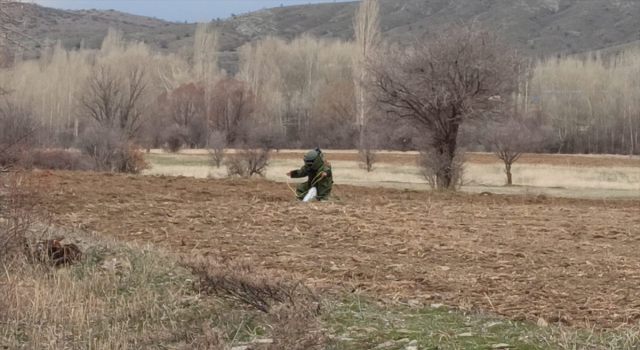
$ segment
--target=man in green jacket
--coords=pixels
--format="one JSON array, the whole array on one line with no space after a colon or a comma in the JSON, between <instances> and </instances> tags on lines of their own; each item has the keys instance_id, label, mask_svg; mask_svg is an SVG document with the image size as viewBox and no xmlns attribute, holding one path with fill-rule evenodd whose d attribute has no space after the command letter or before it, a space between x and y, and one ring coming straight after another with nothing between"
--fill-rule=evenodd
<instances>
[{"instance_id":1,"label":"man in green jacket","mask_svg":"<svg viewBox=\"0 0 640 350\"><path fill-rule=\"evenodd\" d=\"M297 187L296 195L298 200L302 200L312 187L316 187L317 192L316 199L319 200L328 200L332 189L333 181L331 165L327 162L324 161L323 155L320 149L317 148L308 152L303 159L304 159L305 164L301 169L292 171L286 174L288 176L292 178L297 178L308 177L307 182L300 183Z\"/></svg>"}]
</instances>

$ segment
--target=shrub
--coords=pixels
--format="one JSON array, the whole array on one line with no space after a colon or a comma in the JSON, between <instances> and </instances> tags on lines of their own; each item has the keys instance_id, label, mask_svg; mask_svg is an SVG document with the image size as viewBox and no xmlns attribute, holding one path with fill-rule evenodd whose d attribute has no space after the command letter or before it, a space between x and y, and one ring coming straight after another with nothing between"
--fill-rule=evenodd
<instances>
[{"instance_id":1,"label":"shrub","mask_svg":"<svg viewBox=\"0 0 640 350\"><path fill-rule=\"evenodd\" d=\"M94 169L93 163L91 158L85 154L72 152L63 150L33 150L26 156L29 167L32 167L44 170L58 170L81 171L89 171Z\"/></svg>"},{"instance_id":2,"label":"shrub","mask_svg":"<svg viewBox=\"0 0 640 350\"><path fill-rule=\"evenodd\" d=\"M237 262L232 261L222 264L212 260L203 259L185 264L199 280L198 291L244 304L254 309L268 314L270 335L274 342L266 349L323 349L327 343L327 339L318 320L321 313L321 302L316 293L302 283L301 279L275 271L266 270L259 268L249 260Z\"/></svg>"},{"instance_id":3,"label":"shrub","mask_svg":"<svg viewBox=\"0 0 640 350\"><path fill-rule=\"evenodd\" d=\"M227 158L225 163L229 177L240 176L238 177L248 178L256 174L264 178L268 166L271 150L264 148L257 149L253 148L245 147L237 154Z\"/></svg>"},{"instance_id":4,"label":"shrub","mask_svg":"<svg viewBox=\"0 0 640 350\"><path fill-rule=\"evenodd\" d=\"M7 168L20 165L24 166L24 158L33 145L36 129L36 124L29 111L9 103L0 109L0 169Z\"/></svg>"},{"instance_id":5,"label":"shrub","mask_svg":"<svg viewBox=\"0 0 640 350\"><path fill-rule=\"evenodd\" d=\"M119 172L133 174L138 174L144 170L149 169L150 167L146 160L144 151L136 144L130 141L126 142L122 150L122 160L123 158L122 166L119 170Z\"/></svg>"},{"instance_id":6,"label":"shrub","mask_svg":"<svg viewBox=\"0 0 640 350\"><path fill-rule=\"evenodd\" d=\"M299 302L319 302L315 294L298 279L273 271L263 270L254 266L249 260L239 261L229 261L225 263L219 263L212 260L203 259L194 261L185 264L199 280L199 287L202 292L245 304L265 313L269 313L275 304L288 303L295 305Z\"/></svg>"},{"instance_id":7,"label":"shrub","mask_svg":"<svg viewBox=\"0 0 640 350\"><path fill-rule=\"evenodd\" d=\"M137 174L144 170L150 168L146 162L144 152L135 144L127 139L120 130L99 125L87 129L79 138L78 146L82 153L89 156L93 160L96 171L115 172Z\"/></svg>"},{"instance_id":8,"label":"shrub","mask_svg":"<svg viewBox=\"0 0 640 350\"><path fill-rule=\"evenodd\" d=\"M227 171L229 177L235 177L237 176L243 178L248 178L249 176L248 166L244 159L239 155L234 155L229 157L224 161Z\"/></svg>"}]
</instances>

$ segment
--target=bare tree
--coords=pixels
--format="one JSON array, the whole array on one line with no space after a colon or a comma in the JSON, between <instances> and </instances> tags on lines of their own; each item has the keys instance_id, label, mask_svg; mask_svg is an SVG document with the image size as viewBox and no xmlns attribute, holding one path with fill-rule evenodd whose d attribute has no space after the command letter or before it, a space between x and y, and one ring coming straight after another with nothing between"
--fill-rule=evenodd
<instances>
[{"instance_id":1,"label":"bare tree","mask_svg":"<svg viewBox=\"0 0 640 350\"><path fill-rule=\"evenodd\" d=\"M193 83L180 85L181 86L169 92L164 93L156 99L155 107L157 110L158 123L162 123L161 133L163 137L159 139L173 144L169 149L177 150L184 142L191 148L203 147L207 144L208 133L205 115L206 108L205 103L205 89Z\"/></svg>"},{"instance_id":2,"label":"bare tree","mask_svg":"<svg viewBox=\"0 0 640 350\"><path fill-rule=\"evenodd\" d=\"M303 147L315 147L341 149L351 149L358 148L358 133L356 129L350 127L353 123L353 119L357 112L353 81L341 81L336 83L326 84L322 87L318 97L314 102L309 126L314 132L309 135L301 145Z\"/></svg>"},{"instance_id":3,"label":"bare tree","mask_svg":"<svg viewBox=\"0 0 640 350\"><path fill-rule=\"evenodd\" d=\"M512 166L524 152L528 151L532 145L534 136L530 134L528 130L519 122L515 120L511 120L503 125L496 125L492 132L486 134L489 139L491 149L498 159L504 162L507 179L507 185L512 185L512 174L511 170Z\"/></svg>"},{"instance_id":4,"label":"bare tree","mask_svg":"<svg viewBox=\"0 0 640 350\"><path fill-rule=\"evenodd\" d=\"M523 153L538 151L553 142L554 131L545 125L537 125L530 120L520 117L513 117L506 121L490 123L486 124L484 132L481 133L485 139L485 146L495 154L505 165L505 173L507 177L507 185L512 185L513 183L511 168L513 164L518 160Z\"/></svg>"},{"instance_id":5,"label":"bare tree","mask_svg":"<svg viewBox=\"0 0 640 350\"><path fill-rule=\"evenodd\" d=\"M519 61L506 47L502 45L496 36L488 31L467 27L462 27L444 31L429 39L406 48L391 47L376 58L368 61L367 67L374 80L368 87L378 105L391 116L409 119L428 141L428 145L442 164L436 175L439 189L455 189L455 183L453 174L460 126L467 121L487 116L504 104L500 101L514 89Z\"/></svg>"},{"instance_id":6,"label":"bare tree","mask_svg":"<svg viewBox=\"0 0 640 350\"><path fill-rule=\"evenodd\" d=\"M358 108L356 122L360 129L360 139L364 133L363 129L366 123L367 102L365 96L366 92L362 84L366 79L368 75L364 65L365 60L370 56L379 44L381 35L379 26L379 5L378 0L365 0L361 2L354 19L355 42L358 55L354 55L354 65L355 89Z\"/></svg>"},{"instance_id":7,"label":"bare tree","mask_svg":"<svg viewBox=\"0 0 640 350\"><path fill-rule=\"evenodd\" d=\"M356 13L354 20L355 41L357 53L354 57L354 65L355 93L357 101L357 109L356 122L359 132L358 148L362 158L367 166L367 171L371 171L370 161L375 155L375 150L371 147L374 143L370 142L365 143L366 116L369 115L369 107L366 95L366 91L363 84L369 80L369 75L364 66L365 60L370 57L379 44L381 35L379 20L380 22L379 5L378 0L363 0Z\"/></svg>"},{"instance_id":8,"label":"bare tree","mask_svg":"<svg viewBox=\"0 0 640 350\"><path fill-rule=\"evenodd\" d=\"M372 172L374 169L374 165L377 161L377 155L376 150L379 146L379 141L377 135L373 135L370 131L365 131L364 138L363 136L359 151L361 158L361 162L360 167L364 169L368 172Z\"/></svg>"},{"instance_id":9,"label":"bare tree","mask_svg":"<svg viewBox=\"0 0 640 350\"><path fill-rule=\"evenodd\" d=\"M146 83L144 77L144 71L140 68L132 68L127 75L105 66L97 66L93 71L88 80L86 89L79 102L81 115L94 120L103 126L119 129L128 139L132 139L138 134L143 123L144 108L142 98L146 88Z\"/></svg>"},{"instance_id":10,"label":"bare tree","mask_svg":"<svg viewBox=\"0 0 640 350\"><path fill-rule=\"evenodd\" d=\"M223 131L227 137L227 143L231 145L238 139L242 128L252 115L255 109L255 102L254 95L248 84L232 78L228 78L220 81L214 88L212 108L209 115L209 122L212 129Z\"/></svg>"}]
</instances>

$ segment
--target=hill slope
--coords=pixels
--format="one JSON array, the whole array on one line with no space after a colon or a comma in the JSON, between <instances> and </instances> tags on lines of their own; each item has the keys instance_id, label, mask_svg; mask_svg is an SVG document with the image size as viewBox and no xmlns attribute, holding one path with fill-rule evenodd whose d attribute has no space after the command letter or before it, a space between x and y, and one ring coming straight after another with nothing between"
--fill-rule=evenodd
<instances>
[{"instance_id":1,"label":"hill slope","mask_svg":"<svg viewBox=\"0 0 640 350\"><path fill-rule=\"evenodd\" d=\"M539 56L560 53L570 54L613 47L624 48L640 41L640 1L632 0L381 0L381 24L384 36L398 41L417 40L445 23L477 21L495 28L515 47L527 54ZM61 40L64 46L71 48L84 41L86 47L97 48L109 27L115 27L123 31L128 38L146 41L159 50L176 51L192 43L195 24L170 22L113 11L86 10L82 11L66 11L34 6L33 16L26 28L28 34L40 39ZM273 8L214 22L221 32L222 65L233 72L234 50L243 44L266 35L275 35L289 39L306 32L317 36L349 39L353 37L352 21L358 2L342 3L316 4Z\"/></svg>"}]
</instances>

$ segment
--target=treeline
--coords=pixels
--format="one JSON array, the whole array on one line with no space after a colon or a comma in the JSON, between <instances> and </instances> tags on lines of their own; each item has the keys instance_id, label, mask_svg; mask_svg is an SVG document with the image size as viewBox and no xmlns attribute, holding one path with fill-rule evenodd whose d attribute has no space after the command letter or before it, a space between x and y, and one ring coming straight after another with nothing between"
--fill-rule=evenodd
<instances>
[{"instance_id":1,"label":"treeline","mask_svg":"<svg viewBox=\"0 0 640 350\"><path fill-rule=\"evenodd\" d=\"M570 58L554 59L538 63L532 71L527 110L531 113L542 113L557 135L557 152L576 153L626 154L636 154L640 152L638 133L640 126L640 50L634 50L605 60L597 55L588 59Z\"/></svg>"},{"instance_id":2,"label":"treeline","mask_svg":"<svg viewBox=\"0 0 640 350\"><path fill-rule=\"evenodd\" d=\"M17 59L0 72L0 85L9 92L1 97L0 114L5 131L23 125L36 125L38 130L29 139L41 147L96 147L86 140L88 136L106 133L105 128L118 131L114 138L149 148L205 148L211 141L211 134L222 135L227 146L268 144L270 148L310 148L351 149L358 148L356 81L354 77L354 43L303 36L289 42L271 36L248 44L239 50L240 72L232 77L217 67L217 34L210 25L201 24L197 30L192 50L167 55L155 53L145 44L125 42L121 33L111 29L99 51L83 49L68 51L58 45L45 49L39 61L21 61ZM546 152L636 154L640 152L638 133L640 126L640 50L609 58L555 58L524 65L517 90L512 99L518 107L513 111L531 120L546 133L544 146L537 150ZM417 149L420 136L409 123L394 119L374 109L367 109L367 136L372 148L394 150ZM490 150L482 141L485 124L466 124L459 137L459 143L474 151Z\"/></svg>"}]
</instances>

